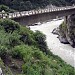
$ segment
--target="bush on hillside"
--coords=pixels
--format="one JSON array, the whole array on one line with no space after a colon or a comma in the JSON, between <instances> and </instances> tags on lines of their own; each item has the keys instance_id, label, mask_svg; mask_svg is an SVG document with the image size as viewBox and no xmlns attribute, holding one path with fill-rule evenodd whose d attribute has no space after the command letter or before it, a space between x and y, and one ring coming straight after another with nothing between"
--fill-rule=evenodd
<instances>
[{"instance_id":1,"label":"bush on hillside","mask_svg":"<svg viewBox=\"0 0 75 75\"><path fill-rule=\"evenodd\" d=\"M0 5L0 11L1 13L3 9L5 12L14 12L15 10L9 8L8 6L4 5Z\"/></svg>"},{"instance_id":2,"label":"bush on hillside","mask_svg":"<svg viewBox=\"0 0 75 75\"><path fill-rule=\"evenodd\" d=\"M15 30L19 30L20 28L18 23L12 20L8 19L1 19L0 22L0 26L2 26L5 30L6 32L11 33Z\"/></svg>"},{"instance_id":3,"label":"bush on hillside","mask_svg":"<svg viewBox=\"0 0 75 75\"><path fill-rule=\"evenodd\" d=\"M45 35L38 31L34 32L25 27L24 27L13 21L12 20L0 19L0 57L4 60L2 61L6 60L8 64L9 65L5 64L5 65L12 69L11 71L13 72L14 69L16 73L18 71L20 70L21 75L64 75L62 74L66 75L68 74L69 75L74 75L74 68L68 65L58 57L52 54L47 48L47 46L45 40L46 39ZM11 67L15 67L15 61L17 66L18 65L19 65L20 62L20 66L18 66L18 69L13 68ZM8 75L12 75L10 74L12 73L8 74ZM7 31L6 29L7 27ZM9 62L8 60L9 58ZM18 73L17 75L19 75Z\"/></svg>"},{"instance_id":4,"label":"bush on hillside","mask_svg":"<svg viewBox=\"0 0 75 75\"><path fill-rule=\"evenodd\" d=\"M34 34L35 38L36 41L38 46L43 52L47 53L47 48L48 50L46 42L45 39L46 41L46 36L42 33L40 31L36 31Z\"/></svg>"},{"instance_id":5,"label":"bush on hillside","mask_svg":"<svg viewBox=\"0 0 75 75\"><path fill-rule=\"evenodd\" d=\"M36 42L34 38L34 32L25 27L20 27L20 31L19 34L21 35L20 40L24 43L30 45L36 45Z\"/></svg>"},{"instance_id":6,"label":"bush on hillside","mask_svg":"<svg viewBox=\"0 0 75 75\"><path fill-rule=\"evenodd\" d=\"M74 73L75 73L73 68L71 66L67 65L66 66L64 62L59 60L59 59L54 58L53 56L49 57L46 55L41 51L37 48L33 47L35 46L21 45L17 45L19 46L15 46L12 53L13 55L12 54L13 57L23 59L24 63L22 66L23 73L27 75L39 75L37 74L42 75L51 75L49 74L53 75L57 75L55 74L61 75L65 74L65 75L69 74L70 75L74 75Z\"/></svg>"},{"instance_id":7,"label":"bush on hillside","mask_svg":"<svg viewBox=\"0 0 75 75\"><path fill-rule=\"evenodd\" d=\"M4 10L4 11L8 12L9 11L9 7L4 5L0 5L0 11Z\"/></svg>"}]
</instances>

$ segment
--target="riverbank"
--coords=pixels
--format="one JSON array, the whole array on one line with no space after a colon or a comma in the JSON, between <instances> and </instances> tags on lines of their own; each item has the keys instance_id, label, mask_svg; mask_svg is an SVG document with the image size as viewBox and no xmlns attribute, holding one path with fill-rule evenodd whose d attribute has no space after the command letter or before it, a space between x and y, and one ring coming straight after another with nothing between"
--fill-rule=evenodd
<instances>
[{"instance_id":1,"label":"riverbank","mask_svg":"<svg viewBox=\"0 0 75 75\"><path fill-rule=\"evenodd\" d=\"M35 26L30 26L30 29L34 31L37 30L38 30L44 33L46 36L47 46L48 44L49 50L50 48L52 53L53 51L53 54L58 55L60 57L66 62L72 66L74 66L75 67L74 61L75 61L74 57L75 59L74 53L75 55L75 50L74 52L75 48L73 48L68 44L64 44L60 43L59 38L58 40L57 35L52 34L53 29L58 27L64 20L55 20L53 21L48 22Z\"/></svg>"},{"instance_id":2,"label":"riverbank","mask_svg":"<svg viewBox=\"0 0 75 75\"><path fill-rule=\"evenodd\" d=\"M55 55L50 51L49 50L48 48L45 39L46 41L46 36L42 33L38 31L34 32L28 28L25 27L20 25L20 24L12 20L6 19L0 19L0 74L7 75L64 75L62 74L67 75L67 74L69 75L73 75L75 74L75 70L74 67L71 66L65 63L62 59Z\"/></svg>"}]
</instances>

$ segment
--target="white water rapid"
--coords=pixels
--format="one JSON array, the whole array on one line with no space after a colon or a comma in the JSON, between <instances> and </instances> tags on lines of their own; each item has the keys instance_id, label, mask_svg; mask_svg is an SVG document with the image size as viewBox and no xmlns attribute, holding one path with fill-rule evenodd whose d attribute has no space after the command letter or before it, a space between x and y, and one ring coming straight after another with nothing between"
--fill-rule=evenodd
<instances>
[{"instance_id":1,"label":"white water rapid","mask_svg":"<svg viewBox=\"0 0 75 75\"><path fill-rule=\"evenodd\" d=\"M30 26L30 29L34 31L37 30L38 30L45 34L46 36L46 41L48 46L52 53L53 51L53 54L58 55L60 57L66 62L74 67L75 67L75 63L74 65L75 59L75 48L73 48L68 44L64 44L60 43L59 38L58 40L57 35L52 34L53 29L58 27L64 20L63 19L61 20L54 20L49 22L45 22L45 23L34 26Z\"/></svg>"}]
</instances>

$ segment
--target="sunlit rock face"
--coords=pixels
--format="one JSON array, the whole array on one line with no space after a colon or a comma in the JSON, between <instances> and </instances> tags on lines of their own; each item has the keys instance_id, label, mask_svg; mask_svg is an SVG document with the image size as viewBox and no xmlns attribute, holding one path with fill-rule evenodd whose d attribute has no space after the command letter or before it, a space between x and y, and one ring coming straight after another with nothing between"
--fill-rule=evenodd
<instances>
[{"instance_id":1,"label":"sunlit rock face","mask_svg":"<svg viewBox=\"0 0 75 75\"><path fill-rule=\"evenodd\" d=\"M75 47L75 14L71 15L67 17L67 22L60 25L59 28L59 40L63 43L67 43L71 44L71 46Z\"/></svg>"}]
</instances>

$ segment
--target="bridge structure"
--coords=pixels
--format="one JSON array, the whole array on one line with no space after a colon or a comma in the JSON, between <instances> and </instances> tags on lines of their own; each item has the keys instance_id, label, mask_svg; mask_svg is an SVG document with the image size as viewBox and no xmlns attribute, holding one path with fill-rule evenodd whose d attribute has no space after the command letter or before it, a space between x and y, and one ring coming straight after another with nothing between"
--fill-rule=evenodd
<instances>
[{"instance_id":1,"label":"bridge structure","mask_svg":"<svg viewBox=\"0 0 75 75\"><path fill-rule=\"evenodd\" d=\"M75 14L75 6L67 6L65 7L57 7L44 9L40 9L36 10L26 11L16 12L12 13L0 12L0 18L4 18L2 19L7 18L12 19L18 22L23 25L31 25L38 22L42 22L52 19L54 19L62 17L68 18L66 17L69 15Z\"/></svg>"}]
</instances>

